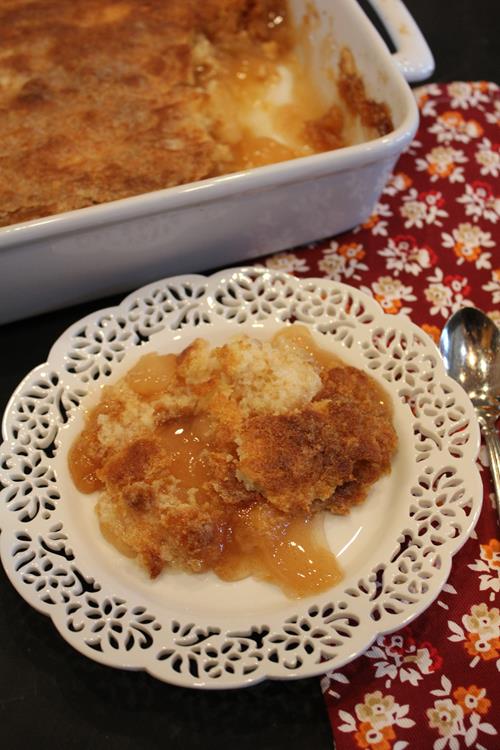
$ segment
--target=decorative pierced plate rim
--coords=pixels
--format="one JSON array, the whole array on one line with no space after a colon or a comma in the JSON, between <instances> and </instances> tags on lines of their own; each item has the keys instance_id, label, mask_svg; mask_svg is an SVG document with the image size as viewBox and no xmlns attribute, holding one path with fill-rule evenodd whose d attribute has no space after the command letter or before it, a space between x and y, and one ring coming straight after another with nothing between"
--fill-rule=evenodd
<instances>
[{"instance_id":1,"label":"decorative pierced plate rim","mask_svg":"<svg viewBox=\"0 0 500 750\"><path fill-rule=\"evenodd\" d=\"M244 687L267 678L286 679L314 676L344 665L362 653L379 636L403 627L427 608L438 595L449 575L452 557L471 534L482 505L482 482L475 462L481 441L473 407L461 387L447 377L437 349L429 337L404 315L386 315L371 297L346 284L321 278L301 279L258 266L225 270L211 276L187 275L163 279L131 293L116 307L97 311L70 326L53 344L47 362L32 370L16 388L4 412L0 467L0 545L3 565L13 585L31 606L50 616L64 639L84 655L111 666L146 670L158 678L177 685L204 688ZM178 351L197 335L227 337L251 328L259 336L294 321L303 323L345 359L361 365L385 386L410 427L413 443L408 478L409 497L399 501L398 511L406 520L377 563L350 573L345 582L318 597L275 605L267 615L221 614L218 620L194 621L185 606L173 613L167 601L157 605L137 582L137 587L101 566L75 533L75 516L62 466L71 430L81 419L80 403L110 376L117 377L129 355L166 341Z\"/></svg>"}]
</instances>

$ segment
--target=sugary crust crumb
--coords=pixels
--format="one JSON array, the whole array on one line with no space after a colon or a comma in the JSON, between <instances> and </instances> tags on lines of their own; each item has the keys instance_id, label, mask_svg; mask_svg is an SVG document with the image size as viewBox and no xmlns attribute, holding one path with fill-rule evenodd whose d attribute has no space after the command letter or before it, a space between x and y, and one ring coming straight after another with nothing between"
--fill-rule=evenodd
<instances>
[{"instance_id":1,"label":"sugary crust crumb","mask_svg":"<svg viewBox=\"0 0 500 750\"><path fill-rule=\"evenodd\" d=\"M102 404L89 417L78 448L88 452L101 488L97 509L102 529L121 549L130 551L155 577L165 565L196 572L215 566L230 532L230 517L236 511L257 503L291 517L309 515L325 509L335 513L347 513L351 506L364 500L372 483L389 471L397 442L386 394L372 378L353 367L335 365L329 370L307 350L279 337L269 343L239 335L220 348L212 349L203 340L196 340L176 358L147 355L119 383L104 390Z\"/></svg>"}]
</instances>

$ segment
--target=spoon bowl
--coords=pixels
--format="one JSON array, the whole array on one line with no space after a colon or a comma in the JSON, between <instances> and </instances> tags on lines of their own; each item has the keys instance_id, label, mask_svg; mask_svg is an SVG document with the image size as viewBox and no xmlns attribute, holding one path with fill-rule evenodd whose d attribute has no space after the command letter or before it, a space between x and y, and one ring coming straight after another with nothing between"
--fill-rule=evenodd
<instances>
[{"instance_id":1,"label":"spoon bowl","mask_svg":"<svg viewBox=\"0 0 500 750\"><path fill-rule=\"evenodd\" d=\"M500 331L490 318L481 311L469 306L458 311L452 316L443 329L439 344L439 348L448 374L462 386L469 396L474 406L489 452L496 497L497 510L500 518L500 443L496 427L496 422L500 414Z\"/></svg>"},{"instance_id":2,"label":"spoon bowl","mask_svg":"<svg viewBox=\"0 0 500 750\"><path fill-rule=\"evenodd\" d=\"M500 392L500 331L490 318L482 312L474 308L466 307L455 313L444 327L439 344L439 348L448 374L462 385L474 404L486 406L490 403L495 409Z\"/></svg>"}]
</instances>

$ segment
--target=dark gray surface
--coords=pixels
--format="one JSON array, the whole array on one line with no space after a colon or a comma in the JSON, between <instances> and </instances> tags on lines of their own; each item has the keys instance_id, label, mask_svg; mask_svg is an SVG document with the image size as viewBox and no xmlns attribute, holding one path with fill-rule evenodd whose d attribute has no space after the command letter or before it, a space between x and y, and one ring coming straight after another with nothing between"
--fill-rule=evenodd
<instances>
[{"instance_id":1,"label":"dark gray surface","mask_svg":"<svg viewBox=\"0 0 500 750\"><path fill-rule=\"evenodd\" d=\"M116 671L93 663L71 649L44 617L32 610L18 595L0 572L0 730L3 746L12 750L54 746L70 750L136 750L160 748L185 750L216 747L222 750L250 748L296 750L322 750L331 747L328 719L317 680L283 683L266 683L244 691L204 693L167 686L142 673ZM500 1L495 0L407 0L407 4L426 36L436 57L435 81L486 79L498 81L500 68L498 37ZM31 368L44 361L51 344L66 327L88 313L117 302L118 298L80 306L0 328L0 413L15 386Z\"/></svg>"}]
</instances>

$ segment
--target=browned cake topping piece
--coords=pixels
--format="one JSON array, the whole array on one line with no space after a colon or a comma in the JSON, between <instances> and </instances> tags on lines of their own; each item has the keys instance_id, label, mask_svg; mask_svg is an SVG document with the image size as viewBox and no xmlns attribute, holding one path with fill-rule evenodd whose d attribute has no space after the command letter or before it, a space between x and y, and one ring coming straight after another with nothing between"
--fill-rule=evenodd
<instances>
[{"instance_id":1,"label":"browned cake topping piece","mask_svg":"<svg viewBox=\"0 0 500 750\"><path fill-rule=\"evenodd\" d=\"M104 390L100 404L88 415L85 427L71 449L69 460L74 481L82 492L102 491L96 507L103 534L123 552L137 558L153 577L166 565L194 572L212 569L229 581L252 574L269 579L296 595L331 586L340 574L332 555L314 541L320 532L311 519L322 509L341 514L364 499L373 482L388 471L397 443L386 395L373 379L317 347L306 328L292 325L266 343L242 336L215 350L199 339L178 356L147 354L118 383ZM297 559L298 539L304 557ZM312 559L320 560L319 568L312 566Z\"/></svg>"},{"instance_id":2,"label":"browned cake topping piece","mask_svg":"<svg viewBox=\"0 0 500 750\"><path fill-rule=\"evenodd\" d=\"M344 145L343 121L334 107L329 113L295 56L282 2L274 0L63 0L0 0L0 226L145 193L263 164L280 161ZM281 80L283 63L293 80L293 101L273 112L265 98ZM359 84L348 86L349 102L359 99ZM256 116L255 103L262 100L262 111Z\"/></svg>"}]
</instances>

